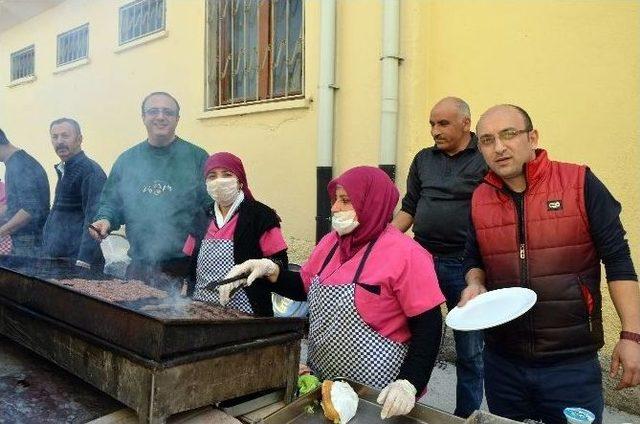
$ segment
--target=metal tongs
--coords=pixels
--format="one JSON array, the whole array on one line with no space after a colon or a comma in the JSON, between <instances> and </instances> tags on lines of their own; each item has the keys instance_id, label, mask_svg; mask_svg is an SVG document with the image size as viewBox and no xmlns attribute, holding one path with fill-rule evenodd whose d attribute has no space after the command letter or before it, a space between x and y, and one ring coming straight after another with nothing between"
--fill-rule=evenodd
<instances>
[{"instance_id":1,"label":"metal tongs","mask_svg":"<svg viewBox=\"0 0 640 424\"><path fill-rule=\"evenodd\" d=\"M213 281L207 284L204 288L207 289L212 290L220 286L228 284L247 278L249 275L249 273L242 273L242 274L229 278Z\"/></svg>"}]
</instances>

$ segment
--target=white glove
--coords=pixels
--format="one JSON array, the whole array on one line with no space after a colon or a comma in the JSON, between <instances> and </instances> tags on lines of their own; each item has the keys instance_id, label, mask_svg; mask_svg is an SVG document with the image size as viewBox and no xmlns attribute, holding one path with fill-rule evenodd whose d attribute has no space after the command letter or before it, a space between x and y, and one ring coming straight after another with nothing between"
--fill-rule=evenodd
<instances>
[{"instance_id":1,"label":"white glove","mask_svg":"<svg viewBox=\"0 0 640 424\"><path fill-rule=\"evenodd\" d=\"M246 279L239 280L236 282L223 285L218 287L219 299L221 305L224 306L229 302L230 298L237 288L250 285L258 278L266 277L277 272L279 268L273 261L265 258L261 259L251 259L244 262L233 267L224 278L227 279L235 277L244 274L249 274Z\"/></svg>"},{"instance_id":2,"label":"white glove","mask_svg":"<svg viewBox=\"0 0 640 424\"><path fill-rule=\"evenodd\" d=\"M410 412L415 405L417 389L408 381L403 379L404 380L396 380L385 387L377 398L377 403L383 405L380 416L383 419L398 415L404 415Z\"/></svg>"},{"instance_id":3,"label":"white glove","mask_svg":"<svg viewBox=\"0 0 640 424\"><path fill-rule=\"evenodd\" d=\"M258 278L267 277L274 274L279 270L278 266L272 261L263 257L262 259L251 259L247 260L241 264L234 265L225 277L225 279L231 278L243 274L249 274L246 280L248 286L251 284ZM232 284L227 285L231 286Z\"/></svg>"},{"instance_id":4,"label":"white glove","mask_svg":"<svg viewBox=\"0 0 640 424\"><path fill-rule=\"evenodd\" d=\"M218 287L219 302L224 307L230 300L230 299L235 292L238 287L248 286L247 279L243 279L232 283L222 285Z\"/></svg>"}]
</instances>

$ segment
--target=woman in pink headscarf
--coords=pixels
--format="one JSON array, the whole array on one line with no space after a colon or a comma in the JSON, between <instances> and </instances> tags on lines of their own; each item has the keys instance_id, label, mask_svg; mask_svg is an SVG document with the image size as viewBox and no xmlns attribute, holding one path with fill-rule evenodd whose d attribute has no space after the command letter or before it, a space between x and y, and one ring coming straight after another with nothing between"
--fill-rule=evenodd
<instances>
[{"instance_id":1,"label":"woman in pink headscarf","mask_svg":"<svg viewBox=\"0 0 640 424\"><path fill-rule=\"evenodd\" d=\"M355 167L330 182L328 188L332 203L332 231L320 241L299 273L284 270L265 259L249 261L235 267L228 276L249 272L248 283L259 277L266 277L273 283L273 291L295 300L309 300L310 324L308 358L309 366L320 378L329 379L343 377L377 388L383 388L378 402L383 404L382 417L405 414L413 408L416 394L423 392L430 377L440 343L442 320L439 305L445 301L438 285L431 255L415 242L389 224L400 195L393 183L383 171L372 167Z\"/></svg>"},{"instance_id":2,"label":"woman in pink headscarf","mask_svg":"<svg viewBox=\"0 0 640 424\"><path fill-rule=\"evenodd\" d=\"M213 201L208 210L208 218L206 222L196 223L194 233L190 234L183 249L184 253L191 258L192 290L194 299L214 303L228 303L230 307L261 316L273 316L270 286L268 282L260 280L250 287L240 288L232 294L230 286L221 286L226 289L221 293L215 288L206 288L207 284L223 279L233 266L249 259L260 258L268 258L275 266L286 268L288 264L287 249L280 227L280 219L274 210L262 203L255 200L249 188L244 168L240 159L231 153L221 152L209 157L204 166L204 175L208 192Z\"/></svg>"}]
</instances>

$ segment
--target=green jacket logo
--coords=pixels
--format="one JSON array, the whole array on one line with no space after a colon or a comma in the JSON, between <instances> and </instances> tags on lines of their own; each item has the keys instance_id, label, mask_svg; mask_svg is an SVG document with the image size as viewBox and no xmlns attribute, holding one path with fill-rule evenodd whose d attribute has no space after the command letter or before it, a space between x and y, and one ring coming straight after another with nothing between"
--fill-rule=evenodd
<instances>
[{"instance_id":1,"label":"green jacket logo","mask_svg":"<svg viewBox=\"0 0 640 424\"><path fill-rule=\"evenodd\" d=\"M142 193L148 193L155 196L159 196L169 192L173 191L173 187L168 183L161 181L155 181L151 184L142 187Z\"/></svg>"}]
</instances>

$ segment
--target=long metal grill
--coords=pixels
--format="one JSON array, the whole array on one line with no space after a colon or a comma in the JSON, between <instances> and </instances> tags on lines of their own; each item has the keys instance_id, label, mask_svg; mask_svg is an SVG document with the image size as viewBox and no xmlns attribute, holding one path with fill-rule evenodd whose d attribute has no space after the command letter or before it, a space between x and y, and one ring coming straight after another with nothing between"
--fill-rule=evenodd
<instances>
[{"instance_id":1,"label":"long metal grill","mask_svg":"<svg viewBox=\"0 0 640 424\"><path fill-rule=\"evenodd\" d=\"M119 44L121 45L153 33L163 30L165 27L165 0L139 0L127 4L121 7L119 13L120 18L119 39Z\"/></svg>"},{"instance_id":2,"label":"long metal grill","mask_svg":"<svg viewBox=\"0 0 640 424\"><path fill-rule=\"evenodd\" d=\"M207 107L212 108L294 97L303 96L304 40L304 23L303 0L207 0Z\"/></svg>"},{"instance_id":3,"label":"long metal grill","mask_svg":"<svg viewBox=\"0 0 640 424\"><path fill-rule=\"evenodd\" d=\"M10 60L11 60L10 72L12 81L28 77L34 75L35 49L34 44L11 54Z\"/></svg>"},{"instance_id":4,"label":"long metal grill","mask_svg":"<svg viewBox=\"0 0 640 424\"><path fill-rule=\"evenodd\" d=\"M58 35L57 40L57 66L59 66L73 62L87 57L88 51L88 46L89 24L86 24L79 27Z\"/></svg>"}]
</instances>

